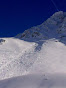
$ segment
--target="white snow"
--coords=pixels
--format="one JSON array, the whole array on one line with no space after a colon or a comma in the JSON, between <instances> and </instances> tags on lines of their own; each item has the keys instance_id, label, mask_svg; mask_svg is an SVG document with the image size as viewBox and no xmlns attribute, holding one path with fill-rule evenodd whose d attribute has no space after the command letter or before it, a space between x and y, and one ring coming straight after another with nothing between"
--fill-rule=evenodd
<instances>
[{"instance_id":1,"label":"white snow","mask_svg":"<svg viewBox=\"0 0 66 88\"><path fill-rule=\"evenodd\" d=\"M9 38L0 38L0 88L66 88L66 34L66 20L65 13L61 12L57 12L59 13L56 13L50 18L45 22L42 24L32 28L26 31L27 34L25 36L25 33L21 34L18 35L18 38L13 38L15 37ZM60 14L60 18L59 20L59 16ZM62 30L61 32L58 30ZM49 23L50 22L52 23ZM34 37L31 37L32 36ZM25 38L22 38L23 37Z\"/></svg>"}]
</instances>

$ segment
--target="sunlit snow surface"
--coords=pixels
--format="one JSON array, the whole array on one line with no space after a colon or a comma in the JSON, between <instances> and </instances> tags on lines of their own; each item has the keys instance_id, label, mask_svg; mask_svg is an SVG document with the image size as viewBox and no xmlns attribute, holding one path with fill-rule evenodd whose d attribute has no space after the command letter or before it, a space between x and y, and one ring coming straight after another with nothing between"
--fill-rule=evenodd
<instances>
[{"instance_id":1,"label":"sunlit snow surface","mask_svg":"<svg viewBox=\"0 0 66 88\"><path fill-rule=\"evenodd\" d=\"M66 35L66 17L65 12L63 15L63 12L60 12L56 13L50 18L45 22L42 24L38 26L38 29L36 29L36 27L30 28L32 29L27 30L26 35L23 33L24 34L19 34L18 37L8 38L0 38L0 88L66 88ZM37 33L36 30L38 31ZM45 30L46 29L48 30Z\"/></svg>"},{"instance_id":2,"label":"sunlit snow surface","mask_svg":"<svg viewBox=\"0 0 66 88\"><path fill-rule=\"evenodd\" d=\"M14 38L4 38L5 42L2 43L2 45L0 45L0 88L66 88L66 69L65 71L66 67L66 48L65 44L62 43L55 39L51 39L44 41L45 40L38 41L41 42L43 41L43 43L40 50L36 49L36 48L38 45L38 43L30 42L28 42Z\"/></svg>"}]
</instances>

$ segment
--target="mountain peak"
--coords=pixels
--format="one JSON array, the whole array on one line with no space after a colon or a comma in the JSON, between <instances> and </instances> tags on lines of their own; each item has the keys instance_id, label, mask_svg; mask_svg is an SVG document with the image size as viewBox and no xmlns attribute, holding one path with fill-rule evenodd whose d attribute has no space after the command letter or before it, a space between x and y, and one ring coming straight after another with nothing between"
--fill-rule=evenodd
<instances>
[{"instance_id":1,"label":"mountain peak","mask_svg":"<svg viewBox=\"0 0 66 88\"><path fill-rule=\"evenodd\" d=\"M62 11L58 11L60 12L56 12L51 16L63 16L64 12Z\"/></svg>"},{"instance_id":2,"label":"mountain peak","mask_svg":"<svg viewBox=\"0 0 66 88\"><path fill-rule=\"evenodd\" d=\"M60 11L55 13L51 16L51 17L46 20L46 21L39 25L34 27L30 27L32 28L26 30L22 33L17 35L16 37L20 38L21 39L33 41L38 40L44 39L48 39L55 38L60 39L60 37L64 36L65 39L66 37L65 38L66 30L66 12Z\"/></svg>"},{"instance_id":3,"label":"mountain peak","mask_svg":"<svg viewBox=\"0 0 66 88\"><path fill-rule=\"evenodd\" d=\"M55 13L51 16L51 20L52 19L58 22L62 22L65 17L64 16L64 12L62 11L60 11Z\"/></svg>"},{"instance_id":4,"label":"mountain peak","mask_svg":"<svg viewBox=\"0 0 66 88\"><path fill-rule=\"evenodd\" d=\"M66 17L66 12L60 11L59 12L55 12L52 16L57 16L55 17L59 16L63 16Z\"/></svg>"},{"instance_id":5,"label":"mountain peak","mask_svg":"<svg viewBox=\"0 0 66 88\"><path fill-rule=\"evenodd\" d=\"M66 12L60 11L58 12L56 12L50 17L55 18L59 18L57 17L65 18L66 16Z\"/></svg>"}]
</instances>

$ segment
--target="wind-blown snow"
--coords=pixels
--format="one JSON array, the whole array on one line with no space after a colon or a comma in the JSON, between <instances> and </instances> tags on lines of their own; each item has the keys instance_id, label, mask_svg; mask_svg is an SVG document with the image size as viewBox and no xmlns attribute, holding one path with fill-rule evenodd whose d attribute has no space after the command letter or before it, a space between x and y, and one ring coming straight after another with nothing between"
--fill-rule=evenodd
<instances>
[{"instance_id":1,"label":"wind-blown snow","mask_svg":"<svg viewBox=\"0 0 66 88\"><path fill-rule=\"evenodd\" d=\"M52 16L46 21L40 25L36 26L38 27L34 27L30 29L29 29L22 34L17 35L15 38L0 38L0 88L66 88L66 13L65 13L61 11L56 13Z\"/></svg>"}]
</instances>

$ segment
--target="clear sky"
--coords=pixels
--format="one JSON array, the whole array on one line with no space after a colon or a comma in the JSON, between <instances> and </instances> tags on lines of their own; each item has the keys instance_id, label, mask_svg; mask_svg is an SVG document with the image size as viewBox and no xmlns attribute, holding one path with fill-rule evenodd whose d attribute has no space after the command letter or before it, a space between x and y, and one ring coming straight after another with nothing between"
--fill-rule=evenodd
<instances>
[{"instance_id":1,"label":"clear sky","mask_svg":"<svg viewBox=\"0 0 66 88\"><path fill-rule=\"evenodd\" d=\"M49 17L57 11L52 2L50 1L52 0L0 0L0 37L9 37L14 36L19 33L21 33L25 30L33 26L35 26L41 24L43 22ZM56 4L58 9L61 11L65 11L66 13L66 0L53 0Z\"/></svg>"}]
</instances>

